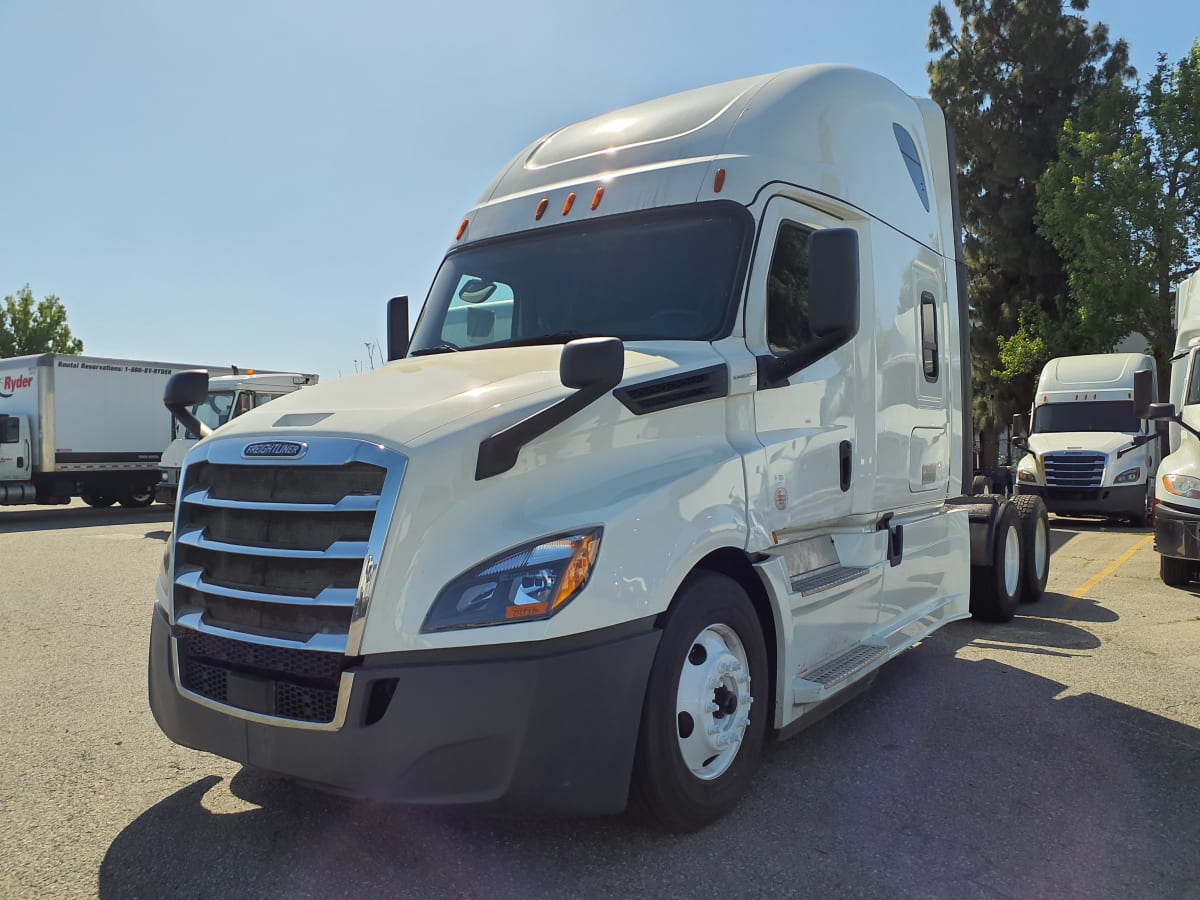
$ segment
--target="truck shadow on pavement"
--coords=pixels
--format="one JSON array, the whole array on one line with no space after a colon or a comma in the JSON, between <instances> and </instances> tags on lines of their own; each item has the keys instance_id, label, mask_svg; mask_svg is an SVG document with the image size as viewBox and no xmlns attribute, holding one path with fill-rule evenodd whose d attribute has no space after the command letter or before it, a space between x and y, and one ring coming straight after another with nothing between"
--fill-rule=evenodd
<instances>
[{"instance_id":1,"label":"truck shadow on pavement","mask_svg":"<svg viewBox=\"0 0 1200 900\"><path fill-rule=\"evenodd\" d=\"M1183 896L1199 884L1200 730L1099 696L1064 692L1065 685L993 660L968 660L955 655L964 643L1038 641L1045 652L1094 650L1093 637L1077 627L1030 616L1015 624L1027 631L1008 634L969 622L955 623L883 668L871 689L790 741L770 744L750 792L733 814L697 834L671 837L622 820L561 820L487 817L360 803L328 796L244 769L227 782L215 775L199 779L146 810L117 835L100 866L99 896L475 897L596 896Z\"/></svg>"},{"instance_id":2,"label":"truck shadow on pavement","mask_svg":"<svg viewBox=\"0 0 1200 900\"><path fill-rule=\"evenodd\" d=\"M132 524L172 524L174 509L165 506L155 505L144 508L124 508L119 506L101 509L75 506L47 507L34 509L4 510L0 515L0 534L64 530Z\"/></svg>"}]
</instances>

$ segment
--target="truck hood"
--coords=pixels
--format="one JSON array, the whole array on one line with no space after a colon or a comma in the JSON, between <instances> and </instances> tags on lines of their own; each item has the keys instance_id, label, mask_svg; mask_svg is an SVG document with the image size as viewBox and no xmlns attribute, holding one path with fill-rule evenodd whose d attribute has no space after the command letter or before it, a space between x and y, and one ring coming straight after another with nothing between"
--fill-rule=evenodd
<instances>
[{"instance_id":1,"label":"truck hood","mask_svg":"<svg viewBox=\"0 0 1200 900\"><path fill-rule=\"evenodd\" d=\"M1040 456L1048 452L1075 451L1099 453L1109 456L1130 445L1135 436L1121 433L1097 432L1060 433L1046 433L1029 435L1030 450Z\"/></svg>"},{"instance_id":2,"label":"truck hood","mask_svg":"<svg viewBox=\"0 0 1200 900\"><path fill-rule=\"evenodd\" d=\"M575 392L561 385L558 368L563 345L551 345L467 351L401 359L377 370L297 391L239 417L217 431L215 439L267 433L316 433L369 438L397 447L420 445L422 439L450 427L471 425L485 418L512 420L514 410L547 405ZM639 342L626 346L623 384L711 365L724 361L708 342Z\"/></svg>"}]
</instances>

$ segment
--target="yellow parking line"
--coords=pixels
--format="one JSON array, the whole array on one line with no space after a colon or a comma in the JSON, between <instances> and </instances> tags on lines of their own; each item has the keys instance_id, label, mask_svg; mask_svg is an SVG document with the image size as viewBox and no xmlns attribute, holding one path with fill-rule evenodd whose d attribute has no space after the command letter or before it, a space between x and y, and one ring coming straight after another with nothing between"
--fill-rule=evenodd
<instances>
[{"instance_id":1,"label":"yellow parking line","mask_svg":"<svg viewBox=\"0 0 1200 900\"><path fill-rule=\"evenodd\" d=\"M1088 580L1074 591L1070 596L1076 599L1082 598L1102 581L1113 574L1137 552L1152 543L1155 535L1148 535L1124 553L1103 570Z\"/></svg>"}]
</instances>

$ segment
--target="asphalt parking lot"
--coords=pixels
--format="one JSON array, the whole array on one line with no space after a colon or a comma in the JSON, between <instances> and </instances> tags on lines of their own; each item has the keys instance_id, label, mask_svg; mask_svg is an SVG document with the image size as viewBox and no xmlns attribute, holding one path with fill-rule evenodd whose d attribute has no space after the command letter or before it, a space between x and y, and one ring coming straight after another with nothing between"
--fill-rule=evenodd
<instances>
[{"instance_id":1,"label":"asphalt parking lot","mask_svg":"<svg viewBox=\"0 0 1200 900\"><path fill-rule=\"evenodd\" d=\"M503 819L363 804L318 794L172 744L157 730L146 703L145 657L156 569L170 528L168 510L93 510L77 504L66 508L0 510L0 896L393 897L1200 897L1200 592L1162 586L1148 531L1056 519L1050 593L1006 625L955 622L882 670L871 690L792 740L770 747L751 794L732 816L697 835L664 837L618 819L596 821Z\"/></svg>"}]
</instances>

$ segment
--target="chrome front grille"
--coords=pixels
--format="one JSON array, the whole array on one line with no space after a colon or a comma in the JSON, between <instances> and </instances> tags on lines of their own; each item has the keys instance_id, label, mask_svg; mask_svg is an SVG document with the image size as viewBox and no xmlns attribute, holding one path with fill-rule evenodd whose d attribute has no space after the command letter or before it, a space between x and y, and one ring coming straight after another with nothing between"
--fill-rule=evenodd
<instances>
[{"instance_id":1,"label":"chrome front grille","mask_svg":"<svg viewBox=\"0 0 1200 900\"><path fill-rule=\"evenodd\" d=\"M1077 489L1096 488L1101 486L1106 458L1100 454L1070 453L1048 453L1043 456L1043 461L1047 487L1056 487Z\"/></svg>"},{"instance_id":2,"label":"chrome front grille","mask_svg":"<svg viewBox=\"0 0 1200 900\"><path fill-rule=\"evenodd\" d=\"M178 685L193 697L239 715L305 727L338 727L351 678L343 673L347 657L357 655L374 575L407 461L375 444L331 438L308 441L301 459L242 458L243 441L216 441L186 467L177 506L173 561L173 614Z\"/></svg>"}]
</instances>

